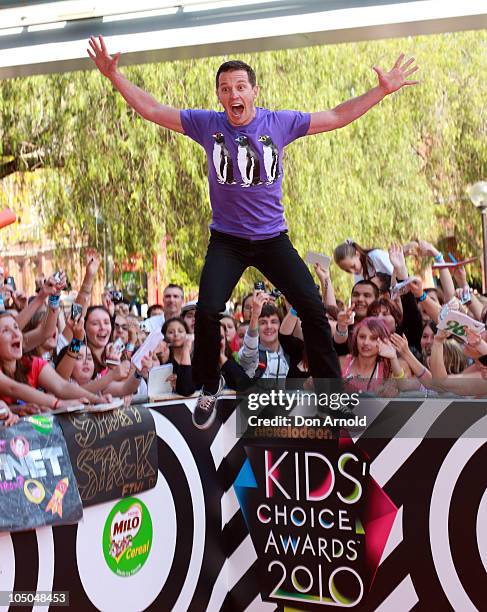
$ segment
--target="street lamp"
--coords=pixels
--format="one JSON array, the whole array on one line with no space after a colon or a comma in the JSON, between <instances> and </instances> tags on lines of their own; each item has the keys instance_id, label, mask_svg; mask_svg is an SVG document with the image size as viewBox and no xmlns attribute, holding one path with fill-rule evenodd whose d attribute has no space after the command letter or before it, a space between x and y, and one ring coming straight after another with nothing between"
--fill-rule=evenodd
<instances>
[{"instance_id":1,"label":"street lamp","mask_svg":"<svg viewBox=\"0 0 487 612\"><path fill-rule=\"evenodd\" d=\"M482 292L486 294L487 288L487 211L487 181L480 181L468 188L468 194L473 204L480 209L482 217L482 234L483 256Z\"/></svg>"}]
</instances>

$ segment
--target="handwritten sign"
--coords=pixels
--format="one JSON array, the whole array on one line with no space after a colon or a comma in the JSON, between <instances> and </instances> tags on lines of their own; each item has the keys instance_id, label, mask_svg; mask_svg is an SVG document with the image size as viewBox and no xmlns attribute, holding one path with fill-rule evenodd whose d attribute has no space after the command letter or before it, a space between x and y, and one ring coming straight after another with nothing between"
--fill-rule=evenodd
<instances>
[{"instance_id":1,"label":"handwritten sign","mask_svg":"<svg viewBox=\"0 0 487 612\"><path fill-rule=\"evenodd\" d=\"M131 406L100 413L83 412L60 416L59 421L63 430L82 502L86 506L139 493L154 487L157 481L158 463L157 442L154 422L149 410L143 407Z\"/></svg>"},{"instance_id":2,"label":"handwritten sign","mask_svg":"<svg viewBox=\"0 0 487 612\"><path fill-rule=\"evenodd\" d=\"M69 523L76 523L82 516L82 506L68 452L61 429L53 417L42 415L42 420L36 420L36 416L21 420L13 427L0 429L0 531L13 531L26 530L46 525Z\"/></svg>"},{"instance_id":3,"label":"handwritten sign","mask_svg":"<svg viewBox=\"0 0 487 612\"><path fill-rule=\"evenodd\" d=\"M485 329L485 325L463 313L456 310L449 310L445 315L438 325L438 329L440 329L450 333L463 340L466 341L466 329L468 328L477 333L482 333Z\"/></svg>"}]
</instances>

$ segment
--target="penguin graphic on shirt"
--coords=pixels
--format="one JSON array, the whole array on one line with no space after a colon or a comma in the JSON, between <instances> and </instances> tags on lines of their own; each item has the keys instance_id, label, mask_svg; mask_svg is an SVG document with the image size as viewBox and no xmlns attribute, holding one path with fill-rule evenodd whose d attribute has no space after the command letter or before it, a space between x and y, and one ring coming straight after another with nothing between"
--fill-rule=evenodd
<instances>
[{"instance_id":1,"label":"penguin graphic on shirt","mask_svg":"<svg viewBox=\"0 0 487 612\"><path fill-rule=\"evenodd\" d=\"M235 184L233 169L233 162L228 149L225 143L224 135L220 132L216 132L212 136L214 140L213 153L213 161L217 176L217 179L220 184Z\"/></svg>"},{"instance_id":2,"label":"penguin graphic on shirt","mask_svg":"<svg viewBox=\"0 0 487 612\"><path fill-rule=\"evenodd\" d=\"M260 175L260 163L258 153L254 150L246 136L240 136L235 139L238 145L237 160L239 169L242 179L242 187L248 187L261 184Z\"/></svg>"},{"instance_id":3,"label":"penguin graphic on shirt","mask_svg":"<svg viewBox=\"0 0 487 612\"><path fill-rule=\"evenodd\" d=\"M273 142L269 135L261 135L258 139L258 141L263 143L264 165L267 177L267 186L277 181L280 176L279 165L279 154L278 147Z\"/></svg>"}]
</instances>

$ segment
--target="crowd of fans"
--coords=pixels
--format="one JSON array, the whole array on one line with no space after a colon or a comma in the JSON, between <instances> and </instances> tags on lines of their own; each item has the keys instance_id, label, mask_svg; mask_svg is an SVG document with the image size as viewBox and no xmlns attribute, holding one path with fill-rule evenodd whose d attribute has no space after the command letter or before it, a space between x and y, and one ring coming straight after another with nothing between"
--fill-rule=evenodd
<instances>
[{"instance_id":1,"label":"crowd of fans","mask_svg":"<svg viewBox=\"0 0 487 612\"><path fill-rule=\"evenodd\" d=\"M193 349L196 301L185 302L183 287L169 284L163 292L163 303L150 305L144 320L132 313L119 291L105 291L99 304L93 304L92 292L100 261L96 253L89 251L84 278L71 308L64 310L62 297L67 278L60 272L36 284L36 295L28 298L16 290L10 277L0 285L0 359L0 423L9 427L24 415L88 404L106 403L123 396L128 403L135 396L146 397L149 371L156 366L172 363L172 373L167 380L176 395L189 396L195 392L191 365ZM474 321L485 324L487 300L468 287L465 267L441 267L443 256L433 245L423 241L402 246L393 243L388 250L366 249L349 240L335 248L334 260L338 268L354 276L355 283L348 302L336 299L329 270L316 263L314 267L346 388L389 397L413 391L428 395L448 393L477 397L487 394L487 336L481 326L448 332L438 327L450 311L465 313ZM307 390L313 389L298 311L279 292L261 283L230 311L222 313L220 366L227 388L246 388L259 379L268 379L274 384ZM407 258L412 254L429 259L439 267L439 287L424 287L421 278L409 275ZM142 360L142 367L137 369L130 359L154 328L161 329L164 340Z\"/></svg>"}]
</instances>

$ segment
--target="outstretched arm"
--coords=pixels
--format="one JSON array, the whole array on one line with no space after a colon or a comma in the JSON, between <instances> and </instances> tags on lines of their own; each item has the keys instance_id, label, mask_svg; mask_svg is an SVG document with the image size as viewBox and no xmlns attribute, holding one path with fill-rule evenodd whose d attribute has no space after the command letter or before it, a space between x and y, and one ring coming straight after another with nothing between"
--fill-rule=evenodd
<instances>
[{"instance_id":1,"label":"outstretched arm","mask_svg":"<svg viewBox=\"0 0 487 612\"><path fill-rule=\"evenodd\" d=\"M411 67L415 58L411 58L402 64L405 54L401 54L393 67L389 72L385 72L378 66L372 67L378 76L379 85L358 97L350 99L331 110L316 112L311 114L311 120L307 135L311 135L337 129L345 126L357 119L378 103L387 95L396 91L404 86L417 84L418 81L407 80L407 77L414 73L418 68L417 66Z\"/></svg>"},{"instance_id":2,"label":"outstretched arm","mask_svg":"<svg viewBox=\"0 0 487 612\"><path fill-rule=\"evenodd\" d=\"M142 117L164 127L180 133L184 133L180 117L180 110L160 103L149 94L129 81L118 69L118 62L121 54L117 53L112 56L108 53L103 37L99 36L97 40L93 35L89 41L90 48L86 51L102 74L108 78L130 106Z\"/></svg>"}]
</instances>

